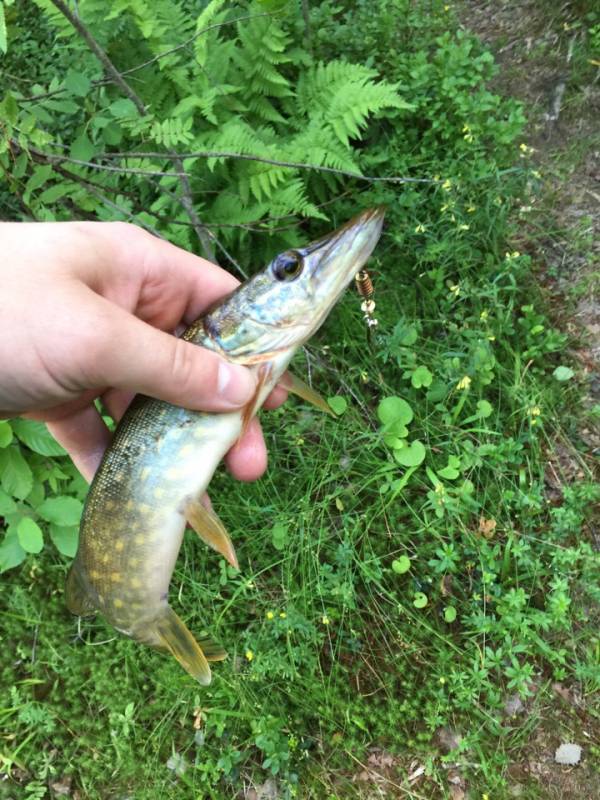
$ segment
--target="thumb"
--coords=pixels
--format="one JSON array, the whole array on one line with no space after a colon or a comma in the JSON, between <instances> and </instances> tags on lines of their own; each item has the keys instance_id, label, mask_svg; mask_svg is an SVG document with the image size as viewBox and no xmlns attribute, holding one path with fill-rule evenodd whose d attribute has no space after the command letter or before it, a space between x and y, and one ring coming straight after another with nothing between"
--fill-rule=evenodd
<instances>
[{"instance_id":1,"label":"thumb","mask_svg":"<svg viewBox=\"0 0 600 800\"><path fill-rule=\"evenodd\" d=\"M95 328L85 349L88 362L84 372L94 386L110 386L142 393L181 406L197 410L226 411L241 407L250 401L255 391L256 383L248 368L230 363L215 353L155 328L122 309L107 302L109 313L103 315L103 321Z\"/></svg>"}]
</instances>

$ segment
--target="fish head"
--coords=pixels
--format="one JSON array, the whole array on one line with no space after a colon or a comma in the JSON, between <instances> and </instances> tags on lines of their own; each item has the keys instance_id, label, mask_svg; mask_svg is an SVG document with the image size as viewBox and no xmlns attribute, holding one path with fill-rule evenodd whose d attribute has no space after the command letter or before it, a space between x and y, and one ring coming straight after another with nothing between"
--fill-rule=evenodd
<instances>
[{"instance_id":1,"label":"fish head","mask_svg":"<svg viewBox=\"0 0 600 800\"><path fill-rule=\"evenodd\" d=\"M260 272L214 306L204 319L204 329L214 349L222 352L229 360L244 364L261 363L284 351L294 350L308 340L322 324L332 307L371 254L380 237L385 210L382 206L363 211L337 230L305 246L287 250L277 256Z\"/></svg>"}]
</instances>

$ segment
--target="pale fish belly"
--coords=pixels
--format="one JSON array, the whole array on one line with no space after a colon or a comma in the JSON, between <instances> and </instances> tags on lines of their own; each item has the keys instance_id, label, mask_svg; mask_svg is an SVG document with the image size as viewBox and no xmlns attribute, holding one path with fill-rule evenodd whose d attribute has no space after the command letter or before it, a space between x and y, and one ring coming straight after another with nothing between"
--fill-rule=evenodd
<instances>
[{"instance_id":1,"label":"pale fish belly","mask_svg":"<svg viewBox=\"0 0 600 800\"><path fill-rule=\"evenodd\" d=\"M130 422L118 428L114 444L107 453L88 495L77 562L96 608L119 630L130 633L154 616L166 605L169 585L186 526L185 509L189 502L200 498L206 490L220 461L241 434L242 413L208 414L188 411L157 401L146 399L133 413ZM287 366L291 354L283 354L271 363L271 369L256 398L256 408L261 405Z\"/></svg>"}]
</instances>

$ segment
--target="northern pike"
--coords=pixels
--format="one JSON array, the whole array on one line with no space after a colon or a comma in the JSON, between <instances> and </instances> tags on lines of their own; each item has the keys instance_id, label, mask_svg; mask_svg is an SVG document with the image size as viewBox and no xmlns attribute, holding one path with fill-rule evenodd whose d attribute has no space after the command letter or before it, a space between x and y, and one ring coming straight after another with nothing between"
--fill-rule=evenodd
<instances>
[{"instance_id":1,"label":"northern pike","mask_svg":"<svg viewBox=\"0 0 600 800\"><path fill-rule=\"evenodd\" d=\"M183 339L216 352L229 361L248 366L256 375L256 393L247 407L236 412L218 413L195 412L138 394L122 418L92 482L83 511L78 552L67 577L66 598L68 609L81 616L99 611L114 628L140 642L172 654L193 677L206 686L211 680L209 662L224 659L226 651L209 640L197 641L168 604L168 588L187 524L236 568L238 564L231 539L217 515L204 507L200 501L219 462L241 435L274 386L281 381L294 352L312 336L371 253L380 236L385 211L379 207L362 212L338 230L306 246L285 251L274 258L268 266L215 305L184 332ZM285 376L287 388L328 411L325 401L299 379Z\"/></svg>"}]
</instances>

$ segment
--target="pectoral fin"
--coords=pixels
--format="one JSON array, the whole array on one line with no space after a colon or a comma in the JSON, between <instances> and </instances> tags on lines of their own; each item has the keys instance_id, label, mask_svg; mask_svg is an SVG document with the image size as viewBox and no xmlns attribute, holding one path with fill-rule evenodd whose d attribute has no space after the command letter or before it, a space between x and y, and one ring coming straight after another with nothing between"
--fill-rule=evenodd
<instances>
[{"instance_id":1,"label":"pectoral fin","mask_svg":"<svg viewBox=\"0 0 600 800\"><path fill-rule=\"evenodd\" d=\"M298 396L319 409L329 414L334 417L336 416L323 397L314 390L305 382L300 378L288 372L287 372L279 379L279 384L288 391Z\"/></svg>"},{"instance_id":2,"label":"pectoral fin","mask_svg":"<svg viewBox=\"0 0 600 800\"><path fill-rule=\"evenodd\" d=\"M210 547L222 555L234 568L239 569L237 557L229 535L223 523L215 513L207 509L197 500L193 500L186 506L185 515L188 522L202 540Z\"/></svg>"},{"instance_id":3,"label":"pectoral fin","mask_svg":"<svg viewBox=\"0 0 600 800\"><path fill-rule=\"evenodd\" d=\"M244 407L242 415L242 425L240 435L238 441L242 438L247 430L249 424L255 414L258 410L258 403L261 391L263 388L271 373L272 367L269 362L260 366L257 376L257 383L255 392L249 403Z\"/></svg>"},{"instance_id":4,"label":"pectoral fin","mask_svg":"<svg viewBox=\"0 0 600 800\"><path fill-rule=\"evenodd\" d=\"M202 685L209 685L211 681L211 672L207 658L199 644L182 621L170 607L166 606L163 612L153 623L158 641L157 645L158 649L167 649L177 659L184 669Z\"/></svg>"},{"instance_id":5,"label":"pectoral fin","mask_svg":"<svg viewBox=\"0 0 600 800\"><path fill-rule=\"evenodd\" d=\"M84 579L80 572L80 568L76 561L70 567L67 577L65 589L65 599L67 607L70 612L79 616L85 616L93 614L96 610L93 602L86 588Z\"/></svg>"}]
</instances>

